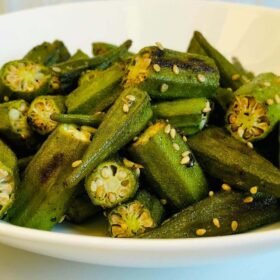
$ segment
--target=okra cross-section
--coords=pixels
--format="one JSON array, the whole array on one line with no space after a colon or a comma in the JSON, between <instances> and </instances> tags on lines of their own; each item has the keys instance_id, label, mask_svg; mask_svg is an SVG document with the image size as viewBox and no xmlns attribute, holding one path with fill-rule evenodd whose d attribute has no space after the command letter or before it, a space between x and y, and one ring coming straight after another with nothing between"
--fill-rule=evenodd
<instances>
[{"instance_id":1,"label":"okra cross-section","mask_svg":"<svg viewBox=\"0 0 280 280\"><path fill-rule=\"evenodd\" d=\"M127 87L135 85L148 92L152 99L159 100L169 100L181 98L193 98L204 97L209 98L214 96L217 88L219 85L219 72L213 60L209 57L193 54L183 53L167 49L160 49L157 47L146 47L137 54L131 64L128 65L127 69L127 73L124 80L124 86Z\"/></svg>"},{"instance_id":2,"label":"okra cross-section","mask_svg":"<svg viewBox=\"0 0 280 280\"><path fill-rule=\"evenodd\" d=\"M5 215L7 211L12 205L14 201L15 193L19 183L18 172L17 159L15 155L11 149L0 139L0 220Z\"/></svg>"},{"instance_id":3,"label":"okra cross-section","mask_svg":"<svg viewBox=\"0 0 280 280\"><path fill-rule=\"evenodd\" d=\"M135 237L135 236L143 233L159 225L162 220L165 212L163 207L159 200L154 196L144 190L140 190L134 199L130 202L121 205L115 208L110 212L108 216L109 226L109 232L112 237L123 238Z\"/></svg>"},{"instance_id":4,"label":"okra cross-section","mask_svg":"<svg viewBox=\"0 0 280 280\"><path fill-rule=\"evenodd\" d=\"M134 196L138 188L138 177L134 171L126 167L119 162L115 161L108 161L99 165L87 179L86 182L86 188L87 192L93 203L93 204L98 205L104 208L111 208L126 201Z\"/></svg>"},{"instance_id":5,"label":"okra cross-section","mask_svg":"<svg viewBox=\"0 0 280 280\"><path fill-rule=\"evenodd\" d=\"M130 148L131 156L138 162L144 166L143 173L150 186L156 191L161 198L166 200L174 207L180 209L199 200L205 196L207 192L207 183L203 173L192 152L182 138L171 125L165 122L159 122L149 127Z\"/></svg>"}]
</instances>

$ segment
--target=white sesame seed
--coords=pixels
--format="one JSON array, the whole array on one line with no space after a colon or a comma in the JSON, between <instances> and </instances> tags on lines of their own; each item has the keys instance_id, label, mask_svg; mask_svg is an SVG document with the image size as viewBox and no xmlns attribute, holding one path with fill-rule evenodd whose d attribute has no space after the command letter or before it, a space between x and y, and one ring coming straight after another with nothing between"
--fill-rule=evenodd
<instances>
[{"instance_id":1,"label":"white sesame seed","mask_svg":"<svg viewBox=\"0 0 280 280\"><path fill-rule=\"evenodd\" d=\"M184 157L189 156L190 152L188 151L186 151L182 153L182 157Z\"/></svg>"},{"instance_id":2,"label":"white sesame seed","mask_svg":"<svg viewBox=\"0 0 280 280\"><path fill-rule=\"evenodd\" d=\"M156 42L155 44L160 50L164 50L164 48L162 44L160 42Z\"/></svg>"},{"instance_id":3,"label":"white sesame seed","mask_svg":"<svg viewBox=\"0 0 280 280\"><path fill-rule=\"evenodd\" d=\"M173 148L177 151L181 150L180 149L180 146L176 143L173 143Z\"/></svg>"},{"instance_id":4,"label":"white sesame seed","mask_svg":"<svg viewBox=\"0 0 280 280\"><path fill-rule=\"evenodd\" d=\"M178 66L175 64L173 66L173 72L177 75L178 75L180 71Z\"/></svg>"},{"instance_id":5,"label":"white sesame seed","mask_svg":"<svg viewBox=\"0 0 280 280\"><path fill-rule=\"evenodd\" d=\"M64 219L65 221L66 215L64 215L60 218L59 222L60 224L63 223Z\"/></svg>"},{"instance_id":6,"label":"white sesame seed","mask_svg":"<svg viewBox=\"0 0 280 280\"><path fill-rule=\"evenodd\" d=\"M211 108L210 103L211 102L207 101L205 106L203 110L202 111L202 112L207 113L211 111Z\"/></svg>"},{"instance_id":7,"label":"white sesame seed","mask_svg":"<svg viewBox=\"0 0 280 280\"><path fill-rule=\"evenodd\" d=\"M266 101L267 105L273 105L274 104L274 100L272 99L267 99Z\"/></svg>"},{"instance_id":8,"label":"white sesame seed","mask_svg":"<svg viewBox=\"0 0 280 280\"><path fill-rule=\"evenodd\" d=\"M244 129L241 127L239 127L237 131L238 136L242 138L244 133Z\"/></svg>"},{"instance_id":9,"label":"white sesame seed","mask_svg":"<svg viewBox=\"0 0 280 280\"><path fill-rule=\"evenodd\" d=\"M9 118L12 120L18 120L20 116L20 112L16 109L12 108L9 112L8 115L9 113Z\"/></svg>"},{"instance_id":10,"label":"white sesame seed","mask_svg":"<svg viewBox=\"0 0 280 280\"><path fill-rule=\"evenodd\" d=\"M4 98L3 98L5 102L8 102L9 101L9 97L8 96L4 96Z\"/></svg>"},{"instance_id":11,"label":"white sesame seed","mask_svg":"<svg viewBox=\"0 0 280 280\"><path fill-rule=\"evenodd\" d=\"M140 172L140 168L136 168L136 170L135 171L137 176L140 176L141 170Z\"/></svg>"},{"instance_id":12,"label":"white sesame seed","mask_svg":"<svg viewBox=\"0 0 280 280\"><path fill-rule=\"evenodd\" d=\"M231 89L230 87L226 89L231 92L233 91L232 88Z\"/></svg>"},{"instance_id":13,"label":"white sesame seed","mask_svg":"<svg viewBox=\"0 0 280 280\"><path fill-rule=\"evenodd\" d=\"M180 164L184 165L189 163L190 161L190 157L188 156L184 157L183 157L180 162Z\"/></svg>"},{"instance_id":14,"label":"white sesame seed","mask_svg":"<svg viewBox=\"0 0 280 280\"><path fill-rule=\"evenodd\" d=\"M128 113L129 111L129 105L128 104L124 104L123 107L123 112Z\"/></svg>"},{"instance_id":15,"label":"white sesame seed","mask_svg":"<svg viewBox=\"0 0 280 280\"><path fill-rule=\"evenodd\" d=\"M184 142L187 142L188 140L186 136L184 136L182 137Z\"/></svg>"},{"instance_id":16,"label":"white sesame seed","mask_svg":"<svg viewBox=\"0 0 280 280\"><path fill-rule=\"evenodd\" d=\"M130 101L132 101L132 102L136 100L136 97L133 95L127 95L126 98L127 99Z\"/></svg>"},{"instance_id":17,"label":"white sesame seed","mask_svg":"<svg viewBox=\"0 0 280 280\"><path fill-rule=\"evenodd\" d=\"M133 139L133 141L136 141L140 138L136 136L135 136Z\"/></svg>"},{"instance_id":18,"label":"white sesame seed","mask_svg":"<svg viewBox=\"0 0 280 280\"><path fill-rule=\"evenodd\" d=\"M168 84L164 83L162 84L160 89L161 93L163 93L167 91L169 87Z\"/></svg>"},{"instance_id":19,"label":"white sesame seed","mask_svg":"<svg viewBox=\"0 0 280 280\"><path fill-rule=\"evenodd\" d=\"M72 164L72 167L75 168L81 165L82 164L82 160L76 160L78 161L74 161Z\"/></svg>"},{"instance_id":20,"label":"white sesame seed","mask_svg":"<svg viewBox=\"0 0 280 280\"><path fill-rule=\"evenodd\" d=\"M210 196L208 197L213 197L214 196L214 192L213 191L209 191L208 195Z\"/></svg>"},{"instance_id":21,"label":"white sesame seed","mask_svg":"<svg viewBox=\"0 0 280 280\"><path fill-rule=\"evenodd\" d=\"M235 232L237 230L238 226L238 222L236 221L232 221L231 226L232 231Z\"/></svg>"},{"instance_id":22,"label":"white sesame seed","mask_svg":"<svg viewBox=\"0 0 280 280\"><path fill-rule=\"evenodd\" d=\"M198 73L197 78L201 83L203 83L207 80L206 79L205 75L201 74L199 74Z\"/></svg>"},{"instance_id":23,"label":"white sesame seed","mask_svg":"<svg viewBox=\"0 0 280 280\"><path fill-rule=\"evenodd\" d=\"M258 186L254 186L250 188L250 193L254 195L255 194L258 192Z\"/></svg>"},{"instance_id":24,"label":"white sesame seed","mask_svg":"<svg viewBox=\"0 0 280 280\"><path fill-rule=\"evenodd\" d=\"M254 197L249 196L243 199L244 204L245 203L252 203L254 199L252 198Z\"/></svg>"},{"instance_id":25,"label":"white sesame seed","mask_svg":"<svg viewBox=\"0 0 280 280\"><path fill-rule=\"evenodd\" d=\"M270 85L272 84L268 81L264 81L266 82L263 82L263 86L268 87L272 86Z\"/></svg>"},{"instance_id":26,"label":"white sesame seed","mask_svg":"<svg viewBox=\"0 0 280 280\"><path fill-rule=\"evenodd\" d=\"M230 192L231 191L231 187L227 184L222 184L221 188L225 191Z\"/></svg>"},{"instance_id":27,"label":"white sesame seed","mask_svg":"<svg viewBox=\"0 0 280 280\"><path fill-rule=\"evenodd\" d=\"M232 80L235 81L240 79L240 75L239 74L235 74L232 76Z\"/></svg>"},{"instance_id":28,"label":"white sesame seed","mask_svg":"<svg viewBox=\"0 0 280 280\"><path fill-rule=\"evenodd\" d=\"M52 67L52 70L56 72L61 72L61 68L57 67Z\"/></svg>"},{"instance_id":29,"label":"white sesame seed","mask_svg":"<svg viewBox=\"0 0 280 280\"><path fill-rule=\"evenodd\" d=\"M160 199L160 201L162 205L166 205L167 204L167 200L165 199Z\"/></svg>"},{"instance_id":30,"label":"white sesame seed","mask_svg":"<svg viewBox=\"0 0 280 280\"><path fill-rule=\"evenodd\" d=\"M252 149L254 148L253 144L251 142L247 142L247 146Z\"/></svg>"},{"instance_id":31,"label":"white sesame seed","mask_svg":"<svg viewBox=\"0 0 280 280\"><path fill-rule=\"evenodd\" d=\"M172 139L174 139L176 135L176 131L173 127L170 132L170 135Z\"/></svg>"},{"instance_id":32,"label":"white sesame seed","mask_svg":"<svg viewBox=\"0 0 280 280\"><path fill-rule=\"evenodd\" d=\"M277 93L274 97L276 103L279 104L280 104L280 97Z\"/></svg>"},{"instance_id":33,"label":"white sesame seed","mask_svg":"<svg viewBox=\"0 0 280 280\"><path fill-rule=\"evenodd\" d=\"M164 132L167 134L169 134L171 131L171 125L169 124L165 126Z\"/></svg>"},{"instance_id":34,"label":"white sesame seed","mask_svg":"<svg viewBox=\"0 0 280 280\"><path fill-rule=\"evenodd\" d=\"M161 68L159 64L155 64L154 63L153 68L156 72L160 72Z\"/></svg>"},{"instance_id":35,"label":"white sesame seed","mask_svg":"<svg viewBox=\"0 0 280 280\"><path fill-rule=\"evenodd\" d=\"M202 236L206 234L206 229L202 228L201 229L197 229L196 231L196 235L198 236Z\"/></svg>"},{"instance_id":36,"label":"white sesame seed","mask_svg":"<svg viewBox=\"0 0 280 280\"><path fill-rule=\"evenodd\" d=\"M218 228L220 228L220 222L218 218L213 218L213 224Z\"/></svg>"}]
</instances>

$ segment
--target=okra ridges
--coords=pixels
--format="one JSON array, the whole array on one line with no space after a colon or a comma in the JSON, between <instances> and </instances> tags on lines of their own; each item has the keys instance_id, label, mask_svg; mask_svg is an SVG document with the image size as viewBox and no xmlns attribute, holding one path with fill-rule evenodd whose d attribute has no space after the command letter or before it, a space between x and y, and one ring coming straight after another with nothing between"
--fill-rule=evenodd
<instances>
[{"instance_id":1,"label":"okra ridges","mask_svg":"<svg viewBox=\"0 0 280 280\"><path fill-rule=\"evenodd\" d=\"M154 228L156 226L150 212L143 204L136 200L130 203L119 206L110 212L109 217L109 227L110 233L112 237L123 238L133 237L140 234L145 232L148 229Z\"/></svg>"},{"instance_id":2,"label":"okra ridges","mask_svg":"<svg viewBox=\"0 0 280 280\"><path fill-rule=\"evenodd\" d=\"M98 205L104 208L111 208L121 203L126 201L134 195L138 187L137 179L135 175L132 170L124 166L119 163L113 161L109 161L101 164L86 181L86 188L89 195L95 205Z\"/></svg>"},{"instance_id":3,"label":"okra ridges","mask_svg":"<svg viewBox=\"0 0 280 280\"><path fill-rule=\"evenodd\" d=\"M269 119L267 115L267 110L266 105L261 103L257 102L255 98L251 96L236 96L235 100L230 106L226 116L227 122L227 127L233 136L246 142L255 140L262 137L270 128L270 123Z\"/></svg>"}]
</instances>

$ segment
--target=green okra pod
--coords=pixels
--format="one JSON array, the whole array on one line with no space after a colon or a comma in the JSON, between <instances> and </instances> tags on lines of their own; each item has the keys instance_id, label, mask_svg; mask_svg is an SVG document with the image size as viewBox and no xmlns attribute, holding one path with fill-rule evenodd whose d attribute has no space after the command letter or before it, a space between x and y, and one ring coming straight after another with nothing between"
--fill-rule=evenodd
<instances>
[{"instance_id":1,"label":"green okra pod","mask_svg":"<svg viewBox=\"0 0 280 280\"><path fill-rule=\"evenodd\" d=\"M247 78L251 80L255 78L255 74L253 72L246 70L240 61L237 57L233 57L232 60L232 62L235 67L241 74L246 76Z\"/></svg>"},{"instance_id":2,"label":"green okra pod","mask_svg":"<svg viewBox=\"0 0 280 280\"><path fill-rule=\"evenodd\" d=\"M15 155L11 149L0 139L0 218L1 220L9 208L13 205L15 196L16 190L19 184L19 176L18 172L17 159Z\"/></svg>"},{"instance_id":3,"label":"green okra pod","mask_svg":"<svg viewBox=\"0 0 280 280\"><path fill-rule=\"evenodd\" d=\"M138 175L132 169L127 167L119 161L106 161L97 166L97 168L87 177L85 186L88 194L94 205L100 206L103 208L112 208L133 198L139 186L138 181Z\"/></svg>"},{"instance_id":4,"label":"green okra pod","mask_svg":"<svg viewBox=\"0 0 280 280\"><path fill-rule=\"evenodd\" d=\"M135 161L143 165L143 173L149 185L161 198L166 200L174 208L181 209L203 198L207 193L207 183L203 173L197 161L187 145L181 137L171 125L164 122L159 122L149 127L130 148L131 155Z\"/></svg>"},{"instance_id":5,"label":"green okra pod","mask_svg":"<svg viewBox=\"0 0 280 280\"><path fill-rule=\"evenodd\" d=\"M70 58L70 54L68 50L62 41L56 40L52 43L48 42L44 42L41 44L36 46L29 51L24 57L24 59L30 60L47 66L50 66L57 63L63 62L69 59Z\"/></svg>"},{"instance_id":6,"label":"green okra pod","mask_svg":"<svg viewBox=\"0 0 280 280\"><path fill-rule=\"evenodd\" d=\"M187 50L188 53L200 54L201 55L208 56L208 55L198 42L195 37L194 35L191 39L190 43Z\"/></svg>"},{"instance_id":7,"label":"green okra pod","mask_svg":"<svg viewBox=\"0 0 280 280\"><path fill-rule=\"evenodd\" d=\"M150 103L150 99L147 93L136 88L131 88L123 91L109 110L97 131L90 146L87 150L82 159L82 164L76 169L73 172L65 182L65 186L72 187L77 184L104 160L115 153L129 142L143 130L152 116L152 111Z\"/></svg>"},{"instance_id":8,"label":"green okra pod","mask_svg":"<svg viewBox=\"0 0 280 280\"><path fill-rule=\"evenodd\" d=\"M152 106L154 115L154 118L168 120L171 125L189 135L196 133L204 128L207 123L211 109L211 103L208 99L204 98L194 98L190 99L182 99L178 100L161 102L156 104Z\"/></svg>"},{"instance_id":9,"label":"green okra pod","mask_svg":"<svg viewBox=\"0 0 280 280\"><path fill-rule=\"evenodd\" d=\"M116 64L111 67L105 70L100 73L94 78L86 83L83 83L77 88L67 96L65 103L68 109L68 113L75 114L93 114L102 111L110 106L115 100L121 92L120 84L123 77L124 73L123 67L118 64Z\"/></svg>"},{"instance_id":10,"label":"green okra pod","mask_svg":"<svg viewBox=\"0 0 280 280\"><path fill-rule=\"evenodd\" d=\"M166 238L190 238L201 237L218 236L236 234L249 231L274 222L279 221L280 215L280 207L277 199L270 197L256 197L252 203L245 203L244 200L246 198L244 194L233 192L221 192L223 193L218 193L199 202L181 211L162 223L159 227L141 235L140 238Z\"/></svg>"},{"instance_id":11,"label":"green okra pod","mask_svg":"<svg viewBox=\"0 0 280 280\"><path fill-rule=\"evenodd\" d=\"M78 49L68 60L69 61L67 62L72 61L83 59L88 59L90 58L87 54L82 51L83 50Z\"/></svg>"},{"instance_id":12,"label":"green okra pod","mask_svg":"<svg viewBox=\"0 0 280 280\"><path fill-rule=\"evenodd\" d=\"M225 131L221 128L211 127L189 138L188 143L196 156L204 171L210 175L240 189L248 191L254 186L257 186L259 191L278 197L280 197L280 170L274 166L251 148L232 137Z\"/></svg>"},{"instance_id":13,"label":"green okra pod","mask_svg":"<svg viewBox=\"0 0 280 280\"><path fill-rule=\"evenodd\" d=\"M24 157L18 159L18 168L20 172L24 171L25 169L28 165L34 156L35 155L33 155Z\"/></svg>"},{"instance_id":14,"label":"green okra pod","mask_svg":"<svg viewBox=\"0 0 280 280\"><path fill-rule=\"evenodd\" d=\"M31 128L38 133L42 135L48 134L56 128L58 123L52 120L50 117L53 113L64 113L66 109L64 104L65 98L62 96L39 96L33 100L28 111L27 120Z\"/></svg>"},{"instance_id":15,"label":"green okra pod","mask_svg":"<svg viewBox=\"0 0 280 280\"><path fill-rule=\"evenodd\" d=\"M16 225L33 228L49 230L62 219L68 209L77 188L68 189L63 186L63 182L81 160L83 154L90 142L90 134L80 130L77 126L64 124L59 126L48 138L33 158L25 170L22 180L20 188L16 195L16 199L14 205L9 211L7 216L7 220Z\"/></svg>"},{"instance_id":16,"label":"green okra pod","mask_svg":"<svg viewBox=\"0 0 280 280\"><path fill-rule=\"evenodd\" d=\"M157 47L146 47L139 52L128 66L127 69L127 74L124 80L124 86L127 87L135 85L148 92L152 99L159 100L168 100L183 98L197 98L202 97L209 98L214 96L217 88L219 85L219 72L213 60L208 57L195 54L191 54L183 53L167 49L161 49Z\"/></svg>"},{"instance_id":17,"label":"green okra pod","mask_svg":"<svg viewBox=\"0 0 280 280\"><path fill-rule=\"evenodd\" d=\"M273 129L280 120L280 77L272 73L264 73L259 75L251 82L241 87L234 93L234 97L227 111L226 118L226 127L234 137L243 142L250 142L265 138Z\"/></svg>"},{"instance_id":18,"label":"green okra pod","mask_svg":"<svg viewBox=\"0 0 280 280\"><path fill-rule=\"evenodd\" d=\"M108 216L109 226L109 232L112 237L123 238L135 237L136 236L158 226L161 222L164 216L165 212L164 208L159 200L154 196L144 190L140 190L134 199L130 202L121 205L115 208L110 212Z\"/></svg>"}]
</instances>

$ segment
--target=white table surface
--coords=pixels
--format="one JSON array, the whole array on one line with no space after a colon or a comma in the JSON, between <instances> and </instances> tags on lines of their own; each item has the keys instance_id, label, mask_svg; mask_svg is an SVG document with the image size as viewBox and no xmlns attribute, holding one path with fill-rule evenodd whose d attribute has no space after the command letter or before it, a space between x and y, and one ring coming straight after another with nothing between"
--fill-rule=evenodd
<instances>
[{"instance_id":1,"label":"white table surface","mask_svg":"<svg viewBox=\"0 0 280 280\"><path fill-rule=\"evenodd\" d=\"M270 280L279 279L280 250L256 256L233 260L217 264L183 268L149 269L116 268L112 267L99 266L70 262L47 257L23 251L5 246L0 244L0 264L1 280L54 280L58 279L75 280L93 279L98 280L108 280L112 279L117 280L158 280L174 280L194 280L199 279L218 280L222 279L229 280L259 280L268 279ZM246 0L242 1L232 0L232 2L239 2L265 4L280 8L280 0L267 0L261 1ZM10 1L0 0L0 7L6 11L11 9L4 9L3 5L9 3L13 5L9 8L17 9L14 0ZM17 0L21 7L25 0L21 1ZM48 1L51 2L60 2L58 1Z\"/></svg>"}]
</instances>

